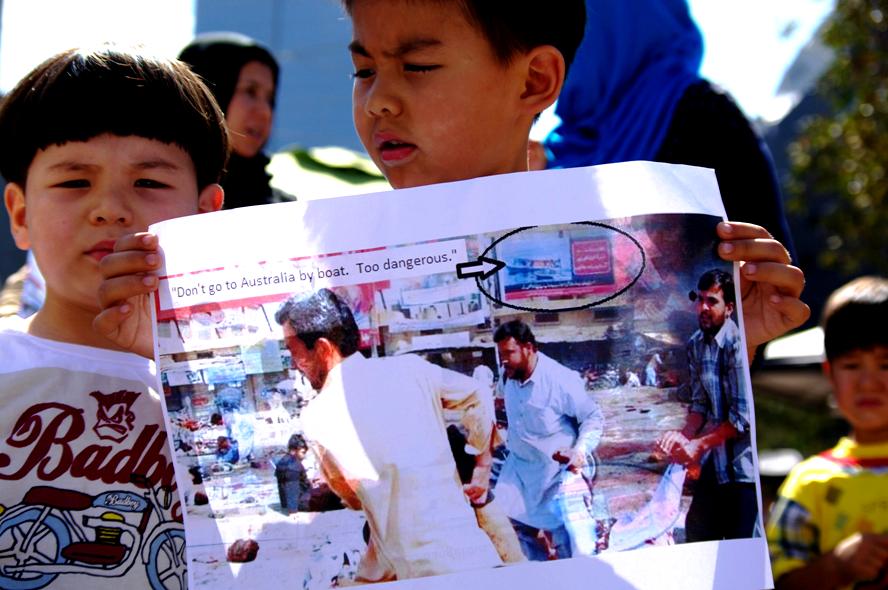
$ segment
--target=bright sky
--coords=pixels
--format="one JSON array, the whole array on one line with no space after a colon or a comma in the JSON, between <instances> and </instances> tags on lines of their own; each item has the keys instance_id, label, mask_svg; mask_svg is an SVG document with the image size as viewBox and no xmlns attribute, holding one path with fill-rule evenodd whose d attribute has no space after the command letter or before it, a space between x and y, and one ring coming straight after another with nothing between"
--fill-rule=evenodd
<instances>
[{"instance_id":1,"label":"bright sky","mask_svg":"<svg viewBox=\"0 0 888 590\"><path fill-rule=\"evenodd\" d=\"M194 0L2 0L2 32L0 36L0 89L7 91L34 66L53 53L75 45L89 44L111 40L128 43L141 43L161 54L173 56L191 39L194 29ZM771 119L787 106L774 96L785 70L834 6L835 0L689 0L693 15L704 32L706 48L701 74L730 91L749 116ZM542 120L535 131L547 124Z\"/></svg>"},{"instance_id":2,"label":"bright sky","mask_svg":"<svg viewBox=\"0 0 888 590\"><path fill-rule=\"evenodd\" d=\"M744 0L740 2L721 0L689 0L693 16L704 33L705 41L705 52L701 75L721 85L731 93L749 116L772 120L783 116L787 104L775 95L784 73L799 51L811 38L835 6L835 0Z\"/></svg>"},{"instance_id":3,"label":"bright sky","mask_svg":"<svg viewBox=\"0 0 888 590\"><path fill-rule=\"evenodd\" d=\"M51 55L74 46L89 45L110 41L127 44L142 44L150 51L172 57L194 36L194 0L2 0L2 32L0 36L0 90L7 92L29 71Z\"/></svg>"}]
</instances>

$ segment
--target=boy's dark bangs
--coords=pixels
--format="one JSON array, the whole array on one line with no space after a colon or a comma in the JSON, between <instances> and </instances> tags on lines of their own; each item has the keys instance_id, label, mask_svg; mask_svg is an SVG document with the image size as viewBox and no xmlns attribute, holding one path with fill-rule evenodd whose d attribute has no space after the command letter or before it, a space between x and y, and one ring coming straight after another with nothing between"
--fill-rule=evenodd
<instances>
[{"instance_id":1,"label":"boy's dark bangs","mask_svg":"<svg viewBox=\"0 0 888 590\"><path fill-rule=\"evenodd\" d=\"M200 137L202 129L191 122L180 101L170 100L170 93L179 94L175 88L157 88L158 81L140 85L123 85L111 80L95 79L87 84L85 80L67 84L63 82L53 88L40 105L41 116L33 130L34 144L39 149L72 141L85 141L102 134L125 136L133 135L178 145L190 153L191 143L187 138Z\"/></svg>"},{"instance_id":2,"label":"boy's dark bangs","mask_svg":"<svg viewBox=\"0 0 888 590\"><path fill-rule=\"evenodd\" d=\"M825 336L825 351L827 359L832 360L838 357L856 350L871 350L878 346L888 346L888 302L873 304L855 302L847 305L835 311L829 318L824 326Z\"/></svg>"},{"instance_id":3,"label":"boy's dark bangs","mask_svg":"<svg viewBox=\"0 0 888 590\"><path fill-rule=\"evenodd\" d=\"M141 137L179 146L190 156L195 166L199 189L218 180L227 156L227 138L221 114L208 92L195 80L184 79L169 64L126 54L105 52L88 54L73 53L28 81L29 85L4 119L3 157L4 173L9 181L22 183L36 151L73 141L85 141L103 134Z\"/></svg>"}]
</instances>

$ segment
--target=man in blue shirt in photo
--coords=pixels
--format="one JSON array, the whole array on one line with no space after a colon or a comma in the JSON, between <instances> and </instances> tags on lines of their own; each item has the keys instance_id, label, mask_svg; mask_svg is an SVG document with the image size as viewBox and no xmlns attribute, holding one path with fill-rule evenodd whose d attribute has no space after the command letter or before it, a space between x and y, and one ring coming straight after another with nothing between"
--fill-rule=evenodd
<instances>
[{"instance_id":1,"label":"man in blue shirt in photo","mask_svg":"<svg viewBox=\"0 0 888 590\"><path fill-rule=\"evenodd\" d=\"M577 515L565 513L578 488L587 498L591 493L584 478L589 455L598 446L603 426L602 415L579 374L540 352L531 328L519 319L500 325L494 335L505 379L502 386L508 422L508 454L495 489L496 501L511 519L526 557L531 560L549 560L549 551L539 537L543 532L557 558L562 559L577 554L594 552L594 525ZM584 524L576 528L567 526L572 519ZM580 497L581 510L585 511L588 504Z\"/></svg>"}]
</instances>

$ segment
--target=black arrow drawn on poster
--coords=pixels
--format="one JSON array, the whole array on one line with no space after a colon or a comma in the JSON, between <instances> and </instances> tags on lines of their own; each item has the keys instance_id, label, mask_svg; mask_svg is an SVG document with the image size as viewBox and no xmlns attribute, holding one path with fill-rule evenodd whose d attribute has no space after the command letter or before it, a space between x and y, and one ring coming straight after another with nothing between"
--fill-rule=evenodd
<instances>
[{"instance_id":1,"label":"black arrow drawn on poster","mask_svg":"<svg viewBox=\"0 0 888 590\"><path fill-rule=\"evenodd\" d=\"M484 281L507 265L502 261L481 255L477 261L471 262L458 263L456 267L457 273L457 277L461 279L477 277Z\"/></svg>"}]
</instances>

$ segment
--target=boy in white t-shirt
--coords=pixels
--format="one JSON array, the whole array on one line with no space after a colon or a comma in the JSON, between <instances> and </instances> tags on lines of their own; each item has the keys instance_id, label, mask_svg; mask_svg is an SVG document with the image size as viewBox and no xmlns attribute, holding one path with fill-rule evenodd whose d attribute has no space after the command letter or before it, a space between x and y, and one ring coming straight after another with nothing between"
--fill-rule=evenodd
<instances>
[{"instance_id":1,"label":"boy in white t-shirt","mask_svg":"<svg viewBox=\"0 0 888 590\"><path fill-rule=\"evenodd\" d=\"M183 64L107 46L94 51L70 50L56 55L31 71L6 98L0 110L0 173L9 181L3 195L16 245L33 251L47 284L46 304L31 318L0 326L0 587L59 588L132 588L185 587L184 533L172 462L152 361L126 352L91 329L98 311L99 261L113 250L116 239L165 219L221 208L223 192L217 183L229 151L223 116L205 85Z\"/></svg>"}]
</instances>

